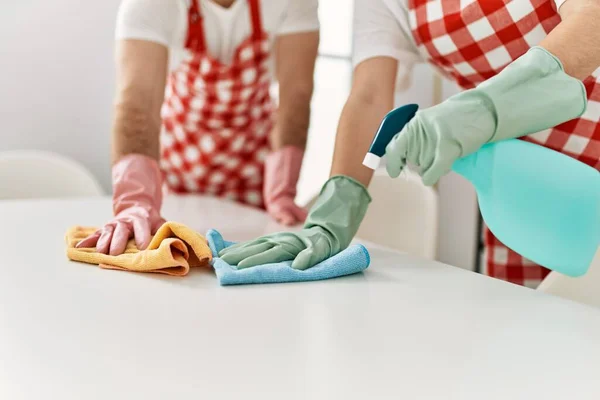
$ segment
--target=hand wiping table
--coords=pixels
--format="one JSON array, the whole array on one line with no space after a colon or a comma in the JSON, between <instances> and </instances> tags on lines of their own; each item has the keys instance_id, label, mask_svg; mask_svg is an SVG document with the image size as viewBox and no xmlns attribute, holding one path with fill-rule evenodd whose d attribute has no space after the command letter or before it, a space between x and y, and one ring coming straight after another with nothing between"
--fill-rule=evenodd
<instances>
[{"instance_id":1,"label":"hand wiping table","mask_svg":"<svg viewBox=\"0 0 600 400\"><path fill-rule=\"evenodd\" d=\"M75 261L98 265L103 268L140 272L158 273L176 276L186 276L192 268L213 266L220 285L296 282L322 280L358 273L368 268L370 261L369 253L364 246L356 244L304 271L291 268L291 261L258 265L251 268L239 269L234 265L230 265L218 257L217 253L235 243L223 239L219 231L211 230L204 237L185 225L175 222L167 222L161 226L145 250L138 250L133 239L128 243L125 253L115 256L108 255L96 252L94 248L76 248L75 246L81 238L95 229L77 226L70 228L66 236L68 258Z\"/></svg>"}]
</instances>

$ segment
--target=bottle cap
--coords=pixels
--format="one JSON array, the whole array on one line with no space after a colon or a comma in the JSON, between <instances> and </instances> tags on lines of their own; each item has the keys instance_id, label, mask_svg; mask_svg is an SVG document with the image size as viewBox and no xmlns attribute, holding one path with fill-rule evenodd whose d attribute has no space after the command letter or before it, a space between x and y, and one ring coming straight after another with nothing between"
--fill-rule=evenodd
<instances>
[{"instance_id":1,"label":"bottle cap","mask_svg":"<svg viewBox=\"0 0 600 400\"><path fill-rule=\"evenodd\" d=\"M363 161L363 165L373 170L375 170L379 167L380 163L381 157L369 152L370 153L367 153Z\"/></svg>"}]
</instances>

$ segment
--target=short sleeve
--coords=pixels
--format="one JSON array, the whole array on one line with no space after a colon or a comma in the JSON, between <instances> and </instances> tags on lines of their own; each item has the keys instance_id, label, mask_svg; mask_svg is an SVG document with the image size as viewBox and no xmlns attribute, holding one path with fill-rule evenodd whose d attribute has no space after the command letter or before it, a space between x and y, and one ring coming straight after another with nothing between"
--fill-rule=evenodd
<instances>
[{"instance_id":1,"label":"short sleeve","mask_svg":"<svg viewBox=\"0 0 600 400\"><path fill-rule=\"evenodd\" d=\"M185 14L185 2L177 0L122 0L118 11L115 35L116 39L132 39L145 40L159 43L168 47L172 46L175 32L177 24L181 23L181 16L183 11Z\"/></svg>"},{"instance_id":2,"label":"short sleeve","mask_svg":"<svg viewBox=\"0 0 600 400\"><path fill-rule=\"evenodd\" d=\"M320 26L318 15L318 0L289 0L288 7L284 14L283 20L277 32L280 35L301 32L318 31Z\"/></svg>"},{"instance_id":3,"label":"short sleeve","mask_svg":"<svg viewBox=\"0 0 600 400\"><path fill-rule=\"evenodd\" d=\"M556 10L560 10L560 7L567 1L565 0L553 0L555 4L556 8Z\"/></svg>"},{"instance_id":4,"label":"short sleeve","mask_svg":"<svg viewBox=\"0 0 600 400\"><path fill-rule=\"evenodd\" d=\"M354 38L353 61L354 66L370 58L385 56L395 58L402 64L413 64L420 59L414 45L409 36L407 8L401 6L398 1L390 2L383 0L355 0L353 31Z\"/></svg>"}]
</instances>

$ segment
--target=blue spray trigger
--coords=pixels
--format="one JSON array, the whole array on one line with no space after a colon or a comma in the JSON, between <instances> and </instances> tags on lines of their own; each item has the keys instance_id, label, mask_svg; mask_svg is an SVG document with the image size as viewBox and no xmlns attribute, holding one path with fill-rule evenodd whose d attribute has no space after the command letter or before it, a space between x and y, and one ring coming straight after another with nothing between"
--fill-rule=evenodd
<instances>
[{"instance_id":1,"label":"blue spray trigger","mask_svg":"<svg viewBox=\"0 0 600 400\"><path fill-rule=\"evenodd\" d=\"M390 111L383 119L373 140L369 150L364 159L362 164L373 170L378 169L381 158L384 154L387 146L396 134L400 132L404 127L415 115L419 107L417 104L408 104Z\"/></svg>"}]
</instances>

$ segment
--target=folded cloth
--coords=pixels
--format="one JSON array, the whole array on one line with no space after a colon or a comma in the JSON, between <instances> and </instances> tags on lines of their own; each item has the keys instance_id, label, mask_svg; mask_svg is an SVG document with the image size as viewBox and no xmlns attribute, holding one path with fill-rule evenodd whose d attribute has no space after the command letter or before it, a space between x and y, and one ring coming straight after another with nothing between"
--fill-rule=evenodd
<instances>
[{"instance_id":1,"label":"folded cloth","mask_svg":"<svg viewBox=\"0 0 600 400\"><path fill-rule=\"evenodd\" d=\"M113 256L96 252L96 248L74 248L78 242L96 231L98 228L76 226L69 229L66 235L68 259L98 265L103 268L110 269L158 273L176 276L185 276L191 267L209 266L212 258L212 254L207 243L206 238L184 225L176 222L166 222L158 230L145 250L138 250L133 239L128 242L125 252L121 255Z\"/></svg>"},{"instance_id":2,"label":"folded cloth","mask_svg":"<svg viewBox=\"0 0 600 400\"><path fill-rule=\"evenodd\" d=\"M367 269L370 263L370 256L366 248L359 244L351 246L336 255L317 264L311 268L304 270L298 270L291 268L291 261L260 265L249 268L239 270L218 258L219 251L236 243L224 240L217 230L211 230L206 234L213 258L211 262L221 286L227 285L248 284L293 282L323 280L357 273Z\"/></svg>"}]
</instances>

